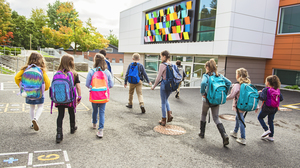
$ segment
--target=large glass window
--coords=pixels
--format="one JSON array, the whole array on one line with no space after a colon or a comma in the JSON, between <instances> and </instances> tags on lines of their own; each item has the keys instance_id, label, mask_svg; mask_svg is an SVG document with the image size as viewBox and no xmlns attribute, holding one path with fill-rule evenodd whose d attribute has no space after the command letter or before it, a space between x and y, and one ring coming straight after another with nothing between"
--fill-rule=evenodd
<instances>
[{"instance_id":1,"label":"large glass window","mask_svg":"<svg viewBox=\"0 0 300 168\"><path fill-rule=\"evenodd\" d=\"M279 26L279 30L278 34L298 33L300 33L300 5L296 5L294 6L286 7L282 7L281 10L280 22Z\"/></svg>"},{"instance_id":2,"label":"large glass window","mask_svg":"<svg viewBox=\"0 0 300 168\"><path fill-rule=\"evenodd\" d=\"M193 57L185 56L172 56L172 61L176 61L179 60L182 62L193 62Z\"/></svg>"},{"instance_id":3,"label":"large glass window","mask_svg":"<svg viewBox=\"0 0 300 168\"><path fill-rule=\"evenodd\" d=\"M145 58L145 70L147 74L150 81L153 82L154 82L158 72L159 64L161 63L160 56L158 55L146 55Z\"/></svg>"},{"instance_id":4,"label":"large glass window","mask_svg":"<svg viewBox=\"0 0 300 168\"><path fill-rule=\"evenodd\" d=\"M199 0L199 8L197 28L196 40L199 41L212 41L214 40L215 24L216 16L217 4L217 0Z\"/></svg>"},{"instance_id":5,"label":"large glass window","mask_svg":"<svg viewBox=\"0 0 300 168\"><path fill-rule=\"evenodd\" d=\"M205 67L205 63L211 59L211 58L215 58L214 59L216 63L217 64L218 64L218 60L217 57L195 57L195 59L193 67L193 72L192 76L193 74L192 78L193 77L199 78L203 76L202 75L206 72Z\"/></svg>"},{"instance_id":6,"label":"large glass window","mask_svg":"<svg viewBox=\"0 0 300 168\"><path fill-rule=\"evenodd\" d=\"M279 78L282 84L291 85L296 85L300 86L300 71L285 70L275 69L274 70L274 75L277 75Z\"/></svg>"}]
</instances>

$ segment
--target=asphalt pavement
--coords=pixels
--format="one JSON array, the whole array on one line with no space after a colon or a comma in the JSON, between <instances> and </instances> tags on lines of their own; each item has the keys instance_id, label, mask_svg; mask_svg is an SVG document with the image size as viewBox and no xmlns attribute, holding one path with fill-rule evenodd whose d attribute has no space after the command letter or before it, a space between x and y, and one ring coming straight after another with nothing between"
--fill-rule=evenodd
<instances>
[{"instance_id":1,"label":"asphalt pavement","mask_svg":"<svg viewBox=\"0 0 300 168\"><path fill-rule=\"evenodd\" d=\"M173 121L167 124L179 126L186 130L185 134L176 136L160 134L153 130L161 118L161 112L159 88L152 90L148 87L144 87L143 91L146 113L141 114L136 94L134 98L133 109L124 107L128 100L128 88L117 86L111 89L111 100L106 106L105 117L104 136L101 140L96 135L97 130L92 129L91 117L92 113L91 104L88 99L88 90L84 87L85 79L81 77L82 101L77 110L76 117L76 122L78 129L74 134L70 134L69 116L66 111L63 126L64 140L59 144L55 144L57 110L50 114L50 104L49 93L45 91L45 99L44 110L38 122L41 130L35 131L29 128L31 123L27 106L23 97L17 95L18 89L14 81L14 76L6 75L0 75L0 154L0 167L15 167L19 166L28 167L117 167L300 167L299 156L300 146L298 141L300 137L299 115L300 109L300 92L281 91L285 99L280 105L291 105L286 110L277 112L274 122L275 126L274 142L268 142L260 139L263 130L257 119L257 113L249 112L246 118L246 137L247 145L240 145L230 136L230 143L227 147L223 147L221 137L212 119L207 125L204 140L198 137L202 103L199 88L181 88L180 98L176 100L174 93L170 96L169 101L174 117ZM232 100L220 107L220 114L235 115L231 108ZM235 121L221 119L227 132L234 129Z\"/></svg>"}]
</instances>

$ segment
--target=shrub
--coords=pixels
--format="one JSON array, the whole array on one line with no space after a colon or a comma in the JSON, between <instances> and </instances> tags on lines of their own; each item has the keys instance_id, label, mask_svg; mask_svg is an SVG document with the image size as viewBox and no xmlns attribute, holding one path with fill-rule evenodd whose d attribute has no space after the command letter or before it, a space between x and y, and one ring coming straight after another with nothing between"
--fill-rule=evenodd
<instances>
[{"instance_id":1,"label":"shrub","mask_svg":"<svg viewBox=\"0 0 300 168\"><path fill-rule=\"evenodd\" d=\"M5 49L5 53L3 54L8 55L12 54L11 53L11 51L9 47L4 47L2 50L3 53Z\"/></svg>"},{"instance_id":2,"label":"shrub","mask_svg":"<svg viewBox=\"0 0 300 168\"><path fill-rule=\"evenodd\" d=\"M21 49L19 48L11 48L11 52L14 56L15 55L21 54Z\"/></svg>"},{"instance_id":3,"label":"shrub","mask_svg":"<svg viewBox=\"0 0 300 168\"><path fill-rule=\"evenodd\" d=\"M298 85L295 85L291 86L286 86L283 88L289 89L300 90Z\"/></svg>"}]
</instances>

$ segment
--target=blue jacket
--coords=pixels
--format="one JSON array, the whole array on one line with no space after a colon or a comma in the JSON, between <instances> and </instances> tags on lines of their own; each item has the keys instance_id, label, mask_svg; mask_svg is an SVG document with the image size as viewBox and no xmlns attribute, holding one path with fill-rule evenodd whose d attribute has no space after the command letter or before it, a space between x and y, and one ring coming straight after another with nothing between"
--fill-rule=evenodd
<instances>
[{"instance_id":1,"label":"blue jacket","mask_svg":"<svg viewBox=\"0 0 300 168\"><path fill-rule=\"evenodd\" d=\"M113 74L111 68L110 62L106 59L105 60L105 61L107 65L107 67L112 76L113 76Z\"/></svg>"},{"instance_id":2,"label":"blue jacket","mask_svg":"<svg viewBox=\"0 0 300 168\"><path fill-rule=\"evenodd\" d=\"M146 73L145 69L143 65L139 63L138 66L139 76L141 81L145 80L143 79L145 78L147 82L148 83L149 83L149 79ZM132 63L130 63L127 69L126 75L125 78L125 84L127 84L128 80L129 71L130 67L132 64L136 65L136 63L134 62Z\"/></svg>"},{"instance_id":3,"label":"blue jacket","mask_svg":"<svg viewBox=\"0 0 300 168\"><path fill-rule=\"evenodd\" d=\"M200 92L203 96L204 95L207 93L207 89L209 76L208 74L203 74L201 85ZM231 85L231 81L222 75L220 74L221 77L225 80L225 84L229 92L229 90ZM214 75L215 75L214 71L213 74Z\"/></svg>"},{"instance_id":4,"label":"blue jacket","mask_svg":"<svg viewBox=\"0 0 300 168\"><path fill-rule=\"evenodd\" d=\"M90 88L91 84L92 76L94 75L95 71L96 70L91 69L88 73L86 80L86 87ZM113 78L110 72L106 69L104 72L106 74L108 81L108 87L111 88L112 88L114 84L113 79Z\"/></svg>"},{"instance_id":5,"label":"blue jacket","mask_svg":"<svg viewBox=\"0 0 300 168\"><path fill-rule=\"evenodd\" d=\"M261 109L262 109L263 112L268 113L276 113L278 110L278 108L270 107L267 106L266 103L264 103ZM264 88L262 91L262 92L259 93L259 99L262 101L266 101L267 99L267 94L268 88ZM281 93L280 94L280 102L283 101L283 97Z\"/></svg>"}]
</instances>

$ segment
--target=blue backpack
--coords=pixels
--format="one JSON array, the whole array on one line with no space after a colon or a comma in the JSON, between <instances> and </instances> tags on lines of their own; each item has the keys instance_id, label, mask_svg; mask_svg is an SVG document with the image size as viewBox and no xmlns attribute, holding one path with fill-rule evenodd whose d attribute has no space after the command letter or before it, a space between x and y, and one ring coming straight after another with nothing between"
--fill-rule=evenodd
<instances>
[{"instance_id":1,"label":"blue backpack","mask_svg":"<svg viewBox=\"0 0 300 168\"><path fill-rule=\"evenodd\" d=\"M170 65L166 64L168 63L163 63L167 66L166 69L166 77L165 86L165 90L169 91L173 91L172 92L177 90L180 82L181 82L182 78L182 77L178 70L177 66L172 64Z\"/></svg>"},{"instance_id":2,"label":"blue backpack","mask_svg":"<svg viewBox=\"0 0 300 168\"><path fill-rule=\"evenodd\" d=\"M139 63L138 62L135 66L134 63L131 63L128 76L128 82L132 84L138 84L140 80L138 68Z\"/></svg>"},{"instance_id":3,"label":"blue backpack","mask_svg":"<svg viewBox=\"0 0 300 168\"><path fill-rule=\"evenodd\" d=\"M252 111L256 110L259 100L259 95L257 90L255 86L251 84L242 83L240 89L240 95L237 104L237 108L242 111Z\"/></svg>"},{"instance_id":4,"label":"blue backpack","mask_svg":"<svg viewBox=\"0 0 300 168\"><path fill-rule=\"evenodd\" d=\"M226 99L228 91L228 89L225 83L225 79L221 75L217 76L213 75L209 77L208 82L207 101L208 99L209 104L216 105L224 104L226 103Z\"/></svg>"}]
</instances>

